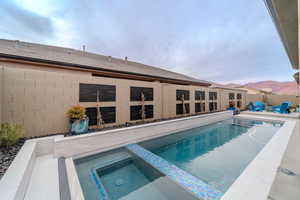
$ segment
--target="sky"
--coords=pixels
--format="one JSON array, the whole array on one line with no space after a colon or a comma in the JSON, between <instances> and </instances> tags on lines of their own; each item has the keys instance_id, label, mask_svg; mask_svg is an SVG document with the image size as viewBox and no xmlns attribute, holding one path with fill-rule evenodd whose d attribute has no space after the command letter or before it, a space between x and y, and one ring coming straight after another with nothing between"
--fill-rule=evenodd
<instances>
[{"instance_id":1,"label":"sky","mask_svg":"<svg viewBox=\"0 0 300 200\"><path fill-rule=\"evenodd\" d=\"M16 40L80 49L85 45L87 51L120 58L127 56L129 60L159 67L191 76L200 79L222 83L244 83L268 80L283 81L291 81L294 73L278 34L270 16L262 0L176 0L62 0L0 0L0 38Z\"/></svg>"}]
</instances>

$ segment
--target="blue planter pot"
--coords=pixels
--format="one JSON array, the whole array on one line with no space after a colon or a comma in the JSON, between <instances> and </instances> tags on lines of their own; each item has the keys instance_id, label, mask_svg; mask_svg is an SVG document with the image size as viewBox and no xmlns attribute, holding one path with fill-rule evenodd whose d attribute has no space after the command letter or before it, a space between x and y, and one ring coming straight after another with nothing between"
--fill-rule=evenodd
<instances>
[{"instance_id":1,"label":"blue planter pot","mask_svg":"<svg viewBox=\"0 0 300 200\"><path fill-rule=\"evenodd\" d=\"M87 132L88 130L89 119L87 118L83 120L73 120L71 119L70 121L71 125L70 130L71 128L70 132L73 134L83 134Z\"/></svg>"}]
</instances>

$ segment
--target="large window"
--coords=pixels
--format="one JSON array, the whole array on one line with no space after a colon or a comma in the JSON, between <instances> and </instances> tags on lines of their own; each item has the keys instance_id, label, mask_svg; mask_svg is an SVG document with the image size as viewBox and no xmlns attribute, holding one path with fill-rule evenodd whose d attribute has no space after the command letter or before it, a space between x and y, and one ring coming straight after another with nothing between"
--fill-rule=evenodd
<instances>
[{"instance_id":1,"label":"large window","mask_svg":"<svg viewBox=\"0 0 300 200\"><path fill-rule=\"evenodd\" d=\"M235 99L235 94L233 93L229 93L229 99L231 100Z\"/></svg>"},{"instance_id":2,"label":"large window","mask_svg":"<svg viewBox=\"0 0 300 200\"><path fill-rule=\"evenodd\" d=\"M145 101L153 101L153 88L139 87L130 87L130 101L140 101L142 100L141 98L143 92L145 99Z\"/></svg>"},{"instance_id":3,"label":"large window","mask_svg":"<svg viewBox=\"0 0 300 200\"><path fill-rule=\"evenodd\" d=\"M217 92L209 92L209 100L217 100Z\"/></svg>"},{"instance_id":4,"label":"large window","mask_svg":"<svg viewBox=\"0 0 300 200\"><path fill-rule=\"evenodd\" d=\"M242 104L242 102L241 101L237 101L237 107L240 108L241 108Z\"/></svg>"},{"instance_id":5,"label":"large window","mask_svg":"<svg viewBox=\"0 0 300 200\"><path fill-rule=\"evenodd\" d=\"M182 114L189 114L190 112L190 106L187 102L185 105L184 103L185 109L185 113L184 112L183 108L183 104L176 104L176 114L178 115Z\"/></svg>"},{"instance_id":6,"label":"large window","mask_svg":"<svg viewBox=\"0 0 300 200\"><path fill-rule=\"evenodd\" d=\"M205 91L195 91L195 100L202 100L200 101L205 100Z\"/></svg>"},{"instance_id":7,"label":"large window","mask_svg":"<svg viewBox=\"0 0 300 200\"><path fill-rule=\"evenodd\" d=\"M182 100L182 95L184 98L184 100L190 100L190 94L189 90L176 90L176 100Z\"/></svg>"},{"instance_id":8,"label":"large window","mask_svg":"<svg viewBox=\"0 0 300 200\"><path fill-rule=\"evenodd\" d=\"M242 99L242 94L240 93L237 94L237 99Z\"/></svg>"},{"instance_id":9,"label":"large window","mask_svg":"<svg viewBox=\"0 0 300 200\"><path fill-rule=\"evenodd\" d=\"M102 119L105 124L111 123L115 123L116 121L116 108L114 107L100 107L100 111ZM95 107L88 107L90 108L86 108L86 115L88 116L89 120L89 126L92 126L97 125L97 108Z\"/></svg>"},{"instance_id":10,"label":"large window","mask_svg":"<svg viewBox=\"0 0 300 200\"><path fill-rule=\"evenodd\" d=\"M99 101L104 102L115 101L116 95L116 87L113 85L108 85L90 84L80 83L79 88L79 101L82 102L96 102L97 100L97 92L99 96Z\"/></svg>"},{"instance_id":11,"label":"large window","mask_svg":"<svg viewBox=\"0 0 300 200\"><path fill-rule=\"evenodd\" d=\"M195 112L197 113L201 112L205 112L205 103L195 103Z\"/></svg>"},{"instance_id":12,"label":"large window","mask_svg":"<svg viewBox=\"0 0 300 200\"><path fill-rule=\"evenodd\" d=\"M142 119L142 106L140 105L136 105L138 106L130 106L130 119L131 121L140 120ZM145 117L146 119L153 118L154 113L153 110L153 105L145 105Z\"/></svg>"},{"instance_id":13,"label":"large window","mask_svg":"<svg viewBox=\"0 0 300 200\"><path fill-rule=\"evenodd\" d=\"M217 102L210 102L209 105L209 111L212 112L217 111L218 107L217 109Z\"/></svg>"}]
</instances>

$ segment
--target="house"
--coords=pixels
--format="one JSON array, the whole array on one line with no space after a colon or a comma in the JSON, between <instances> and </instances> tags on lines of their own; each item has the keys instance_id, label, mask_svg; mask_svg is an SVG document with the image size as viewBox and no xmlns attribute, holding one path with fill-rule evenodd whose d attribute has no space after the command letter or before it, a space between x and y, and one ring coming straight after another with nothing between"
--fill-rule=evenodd
<instances>
[{"instance_id":1,"label":"house","mask_svg":"<svg viewBox=\"0 0 300 200\"><path fill-rule=\"evenodd\" d=\"M26 136L36 136L67 132L69 127L66 112L71 106L79 104L86 108L86 113L89 118L89 125L93 128L97 123L97 90L100 98L100 109L105 126L118 125L141 120L141 92L145 97L145 120L149 121L225 110L227 105L221 105L222 89L210 87L210 82L196 79L191 77L152 66L130 61L127 57L123 59L119 59L78 50L10 40L0 40L0 50L1 102L1 120L21 124L26 129ZM246 105L242 101L237 104L242 108Z\"/></svg>"}]
</instances>

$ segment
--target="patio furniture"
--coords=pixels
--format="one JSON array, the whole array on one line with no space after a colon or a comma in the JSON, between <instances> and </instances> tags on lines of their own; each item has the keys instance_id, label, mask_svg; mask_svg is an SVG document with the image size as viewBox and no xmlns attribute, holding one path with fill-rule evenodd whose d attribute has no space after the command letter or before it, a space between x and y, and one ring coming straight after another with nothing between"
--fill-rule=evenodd
<instances>
[{"instance_id":1,"label":"patio furniture","mask_svg":"<svg viewBox=\"0 0 300 200\"><path fill-rule=\"evenodd\" d=\"M282 104L277 106L273 106L272 111L275 112L285 114L290 113L290 108L292 104L291 102L283 102Z\"/></svg>"},{"instance_id":2,"label":"patio furniture","mask_svg":"<svg viewBox=\"0 0 300 200\"><path fill-rule=\"evenodd\" d=\"M263 102L257 101L253 104L252 102L249 103L248 108L249 110L254 112L261 111L265 110L265 104Z\"/></svg>"}]
</instances>

